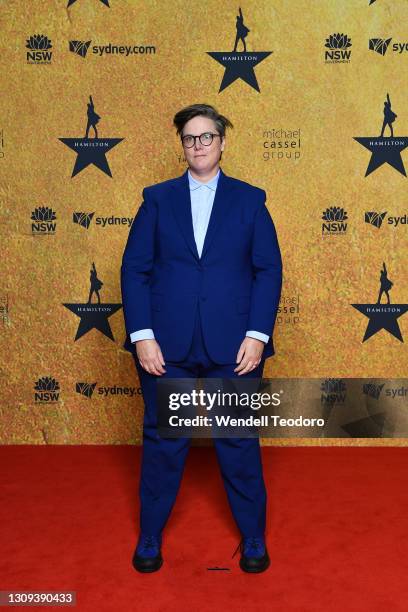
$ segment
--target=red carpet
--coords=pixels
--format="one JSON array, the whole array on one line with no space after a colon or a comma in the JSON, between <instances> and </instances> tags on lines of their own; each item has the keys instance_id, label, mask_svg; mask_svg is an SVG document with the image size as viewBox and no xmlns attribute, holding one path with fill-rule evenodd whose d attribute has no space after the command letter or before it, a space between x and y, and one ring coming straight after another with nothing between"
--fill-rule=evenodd
<instances>
[{"instance_id":1,"label":"red carpet","mask_svg":"<svg viewBox=\"0 0 408 612\"><path fill-rule=\"evenodd\" d=\"M325 447L263 448L263 460L269 498L267 537L272 567L262 575L246 575L238 567L238 555L231 560L239 539L226 499L212 448L191 448L181 491L164 537L163 548L164 566L157 574L139 575L130 564L137 537L137 490L140 447L91 446L77 447L4 446L0 448L1 472L1 539L0 590L75 590L80 611L266 610L289 611L406 611L408 607L408 489L407 484L408 454L405 448L355 448ZM231 571L207 571L210 566L229 567Z\"/></svg>"}]
</instances>

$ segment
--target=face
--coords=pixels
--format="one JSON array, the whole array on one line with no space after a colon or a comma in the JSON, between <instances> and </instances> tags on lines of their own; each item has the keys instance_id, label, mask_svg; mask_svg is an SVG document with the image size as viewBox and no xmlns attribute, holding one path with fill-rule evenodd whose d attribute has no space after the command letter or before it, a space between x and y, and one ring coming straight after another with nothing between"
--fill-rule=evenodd
<instances>
[{"instance_id":1,"label":"face","mask_svg":"<svg viewBox=\"0 0 408 612\"><path fill-rule=\"evenodd\" d=\"M212 143L208 146L202 144L198 138L195 139L195 145L190 148L183 146L183 150L189 167L198 174L205 174L212 171L218 165L221 153L224 149L225 143L225 137L214 136ZM197 116L188 121L183 128L181 136L191 135L198 136L204 133L209 132L214 134L218 134L215 123L213 120L203 116Z\"/></svg>"}]
</instances>

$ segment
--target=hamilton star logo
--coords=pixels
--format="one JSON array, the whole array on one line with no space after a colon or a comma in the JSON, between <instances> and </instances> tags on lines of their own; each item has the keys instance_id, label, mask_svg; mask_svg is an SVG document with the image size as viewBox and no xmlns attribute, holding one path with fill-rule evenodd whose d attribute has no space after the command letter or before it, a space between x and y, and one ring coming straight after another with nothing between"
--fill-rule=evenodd
<instances>
[{"instance_id":1,"label":"hamilton star logo","mask_svg":"<svg viewBox=\"0 0 408 612\"><path fill-rule=\"evenodd\" d=\"M215 60L225 68L223 77L218 94L238 79L241 79L257 91L260 92L259 86L257 80L254 70L256 66L272 53L272 51L261 51L247 52L245 39L250 31L244 23L243 14L241 8L239 8L239 14L236 18L236 36L233 52L206 52ZM237 51L238 41L242 41L243 51Z\"/></svg>"},{"instance_id":2,"label":"hamilton star logo","mask_svg":"<svg viewBox=\"0 0 408 612\"><path fill-rule=\"evenodd\" d=\"M112 178L112 174L106 156L109 151L123 140L123 138L99 138L98 133L97 124L101 118L95 111L93 99L89 95L89 101L87 105L87 123L85 136L76 138L59 138L59 140L77 153L77 156L71 178L78 174L88 166L92 164ZM89 131L92 126L95 135L94 138L88 138Z\"/></svg>"},{"instance_id":3,"label":"hamilton star logo","mask_svg":"<svg viewBox=\"0 0 408 612\"><path fill-rule=\"evenodd\" d=\"M403 175L407 176L402 160L401 153L408 145L408 136L395 138L392 124L398 116L392 111L389 94L387 93L383 111L384 117L380 137L355 137L353 138L372 153L366 172L365 176L367 176L384 164L387 163ZM390 136L384 137L384 131L388 125L390 132Z\"/></svg>"},{"instance_id":4,"label":"hamilton star logo","mask_svg":"<svg viewBox=\"0 0 408 612\"><path fill-rule=\"evenodd\" d=\"M397 319L407 312L408 308L408 304L391 304L390 300L389 293L394 283L389 279L385 263L383 261L383 267L380 274L380 288L378 298L376 304L350 304L369 319L368 325L364 335L363 342L367 340L383 328L403 343L402 336ZM387 304L381 304L381 298L384 292L387 298Z\"/></svg>"},{"instance_id":5,"label":"hamilton star logo","mask_svg":"<svg viewBox=\"0 0 408 612\"><path fill-rule=\"evenodd\" d=\"M110 8L109 1L110 0L100 0L100 2L109 8ZM76 2L78 0L68 0L67 8L68 8Z\"/></svg>"},{"instance_id":6,"label":"hamilton star logo","mask_svg":"<svg viewBox=\"0 0 408 612\"><path fill-rule=\"evenodd\" d=\"M110 316L116 313L122 306L123 304L101 303L99 292L104 283L98 278L96 270L95 263L92 263L92 267L90 271L90 289L88 303L63 303L64 306L80 318L80 322L75 337L75 341L94 328L95 328L114 341L114 337L108 320ZM93 293L97 295L98 303L91 303Z\"/></svg>"}]
</instances>

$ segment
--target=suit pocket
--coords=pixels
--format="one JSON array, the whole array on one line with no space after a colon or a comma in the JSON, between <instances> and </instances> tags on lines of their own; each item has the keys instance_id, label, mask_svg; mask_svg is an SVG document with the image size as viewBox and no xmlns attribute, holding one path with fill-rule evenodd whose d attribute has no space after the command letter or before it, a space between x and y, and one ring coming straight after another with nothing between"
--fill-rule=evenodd
<instances>
[{"instance_id":1,"label":"suit pocket","mask_svg":"<svg viewBox=\"0 0 408 612\"><path fill-rule=\"evenodd\" d=\"M240 314L244 314L248 312L249 312L250 308L251 297L249 296L241 296L236 299L236 308L238 313Z\"/></svg>"},{"instance_id":2,"label":"suit pocket","mask_svg":"<svg viewBox=\"0 0 408 612\"><path fill-rule=\"evenodd\" d=\"M160 311L162 307L164 296L161 294L155 293L151 293L151 305L152 309L156 311Z\"/></svg>"}]
</instances>

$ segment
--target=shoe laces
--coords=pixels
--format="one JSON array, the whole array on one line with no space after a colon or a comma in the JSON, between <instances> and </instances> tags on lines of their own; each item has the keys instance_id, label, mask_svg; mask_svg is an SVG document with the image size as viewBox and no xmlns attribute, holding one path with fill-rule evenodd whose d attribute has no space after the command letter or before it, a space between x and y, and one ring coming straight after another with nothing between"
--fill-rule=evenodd
<instances>
[{"instance_id":1,"label":"shoe laces","mask_svg":"<svg viewBox=\"0 0 408 612\"><path fill-rule=\"evenodd\" d=\"M256 551L258 550L262 550L264 545L262 538L252 537L242 538L238 545L232 557L233 559L239 550L242 554L244 551L244 549L251 549Z\"/></svg>"},{"instance_id":2,"label":"shoe laces","mask_svg":"<svg viewBox=\"0 0 408 612\"><path fill-rule=\"evenodd\" d=\"M143 537L142 535L142 540L141 544L143 549L148 550L149 548L156 549L154 548L159 548L159 544L158 539L156 536L152 535L144 535Z\"/></svg>"}]
</instances>

